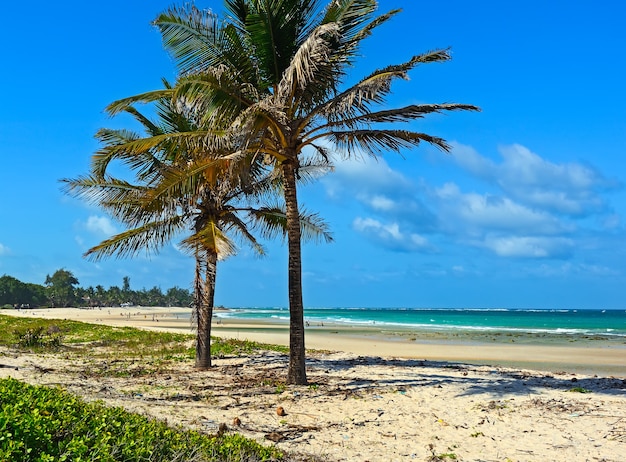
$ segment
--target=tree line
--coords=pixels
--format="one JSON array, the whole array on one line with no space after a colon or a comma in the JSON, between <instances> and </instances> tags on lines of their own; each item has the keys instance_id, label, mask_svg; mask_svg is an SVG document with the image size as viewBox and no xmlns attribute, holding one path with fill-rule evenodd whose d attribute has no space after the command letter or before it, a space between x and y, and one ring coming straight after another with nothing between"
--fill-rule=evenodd
<instances>
[{"instance_id":1,"label":"tree line","mask_svg":"<svg viewBox=\"0 0 626 462\"><path fill-rule=\"evenodd\" d=\"M8 275L0 276L0 307L5 308L65 307L110 307L126 305L133 306L191 306L193 297L190 291L176 286L163 291L160 287L155 286L150 289L133 290L130 286L130 277L124 276L122 286L111 286L107 289L101 285L91 286L84 288L79 286L79 281L69 270L59 269L51 275L47 275L44 284L26 283Z\"/></svg>"}]
</instances>

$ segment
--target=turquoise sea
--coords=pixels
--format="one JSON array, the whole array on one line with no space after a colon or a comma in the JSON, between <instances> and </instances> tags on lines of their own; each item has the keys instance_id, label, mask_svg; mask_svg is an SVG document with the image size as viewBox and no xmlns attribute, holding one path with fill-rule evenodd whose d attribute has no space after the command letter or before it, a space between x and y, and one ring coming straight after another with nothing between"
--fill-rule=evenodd
<instances>
[{"instance_id":1,"label":"turquoise sea","mask_svg":"<svg viewBox=\"0 0 626 462\"><path fill-rule=\"evenodd\" d=\"M332 325L350 327L378 327L385 330L451 332L465 332L478 331L485 333L539 334L573 336L602 336L616 339L626 338L626 310L559 310L539 309L535 310L517 309L450 309L376 308L307 308L305 312L305 320L309 326ZM226 319L252 320L281 323L289 319L288 308L232 308L216 313L218 318Z\"/></svg>"}]
</instances>

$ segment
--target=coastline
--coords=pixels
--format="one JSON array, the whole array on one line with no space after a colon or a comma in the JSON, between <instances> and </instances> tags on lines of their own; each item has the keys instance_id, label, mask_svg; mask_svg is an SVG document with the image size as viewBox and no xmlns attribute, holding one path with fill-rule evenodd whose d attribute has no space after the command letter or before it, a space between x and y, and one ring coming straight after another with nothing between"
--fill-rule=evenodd
<instances>
[{"instance_id":1,"label":"coastline","mask_svg":"<svg viewBox=\"0 0 626 462\"><path fill-rule=\"evenodd\" d=\"M342 352L365 356L415 359L528 369L546 372L569 372L626 378L626 344L623 340L585 338L575 339L561 335L509 334L466 332L445 333L429 331L381 328L374 326L352 326L333 324L307 326L306 331L306 349ZM117 326L124 326L158 330L191 333L190 308L164 307L108 308L55 308L16 310L1 310L1 314L20 316L66 319ZM227 338L243 339L272 344L289 345L288 326L287 321L248 319L220 318L218 309L212 325L212 335Z\"/></svg>"},{"instance_id":2,"label":"coastline","mask_svg":"<svg viewBox=\"0 0 626 462\"><path fill-rule=\"evenodd\" d=\"M307 371L309 386L286 385L285 380L289 357L283 353L268 351L214 358L210 370L194 370L193 360L146 361L144 357L110 357L96 346L93 356L73 358L65 355L25 352L0 347L0 377L11 377L31 384L61 387L90 401L94 400L213 435L222 428L296 454L294 460L312 460L340 462L363 461L456 460L490 461L623 460L626 448L626 385L623 347L586 342L570 347L558 342L536 345L521 342L489 344L486 337L473 342L466 339L429 337L418 342L405 335L359 328L313 327L307 330ZM71 319L85 322L157 330L191 333L188 309L136 308L87 309L1 310L0 314L53 319ZM284 345L288 339L287 326L277 322L247 322L222 319L212 327L215 335ZM573 371L587 362L593 370L586 374Z\"/></svg>"}]
</instances>

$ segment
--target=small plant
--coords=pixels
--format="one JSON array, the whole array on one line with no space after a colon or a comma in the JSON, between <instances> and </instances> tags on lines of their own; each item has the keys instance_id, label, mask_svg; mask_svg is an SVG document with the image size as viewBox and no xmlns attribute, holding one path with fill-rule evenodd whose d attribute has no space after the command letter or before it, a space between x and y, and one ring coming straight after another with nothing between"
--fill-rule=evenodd
<instances>
[{"instance_id":1,"label":"small plant","mask_svg":"<svg viewBox=\"0 0 626 462\"><path fill-rule=\"evenodd\" d=\"M582 393L591 393L591 390L586 389L582 387L575 387L568 390L569 392Z\"/></svg>"},{"instance_id":2,"label":"small plant","mask_svg":"<svg viewBox=\"0 0 626 462\"><path fill-rule=\"evenodd\" d=\"M47 330L43 326L28 328L24 330L15 330L14 334L18 348L33 348L56 349L62 345L62 336L57 326L50 326Z\"/></svg>"},{"instance_id":3,"label":"small plant","mask_svg":"<svg viewBox=\"0 0 626 462\"><path fill-rule=\"evenodd\" d=\"M443 453L438 455L439 459L442 460L450 459L451 460L457 460L457 457L455 453Z\"/></svg>"},{"instance_id":4,"label":"small plant","mask_svg":"<svg viewBox=\"0 0 626 462\"><path fill-rule=\"evenodd\" d=\"M432 455L427 459L427 462L440 462L448 460L457 460L456 454L451 452L449 453L444 453L436 454L435 447L432 443L427 446L430 451ZM452 449L449 446L448 450ZM454 447L459 447L455 445Z\"/></svg>"},{"instance_id":5,"label":"small plant","mask_svg":"<svg viewBox=\"0 0 626 462\"><path fill-rule=\"evenodd\" d=\"M484 436L484 433L482 432L475 432L470 435L471 437L476 438L480 436Z\"/></svg>"}]
</instances>

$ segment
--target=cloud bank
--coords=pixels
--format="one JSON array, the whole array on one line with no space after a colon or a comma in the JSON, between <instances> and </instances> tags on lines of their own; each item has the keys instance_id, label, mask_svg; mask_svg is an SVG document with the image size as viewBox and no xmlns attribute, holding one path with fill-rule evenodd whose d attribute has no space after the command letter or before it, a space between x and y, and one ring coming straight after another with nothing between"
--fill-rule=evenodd
<instances>
[{"instance_id":1,"label":"cloud bank","mask_svg":"<svg viewBox=\"0 0 626 462\"><path fill-rule=\"evenodd\" d=\"M391 250L407 252L437 252L449 244L468 246L498 257L521 259L569 259L574 255L582 240L591 233L620 228L621 218L612 211L607 197L609 193L621 187L620 182L608 178L591 166L578 162L554 163L518 144L500 147L498 160L487 158L470 147L456 144L454 148L450 165L452 181L435 184L427 178L409 179L400 172L392 169L383 159L338 163L335 174L325 179L324 184L329 198L354 197L362 207L362 213L351 221L354 231L363 235L373 243ZM594 229L594 217L601 229Z\"/></svg>"}]
</instances>

